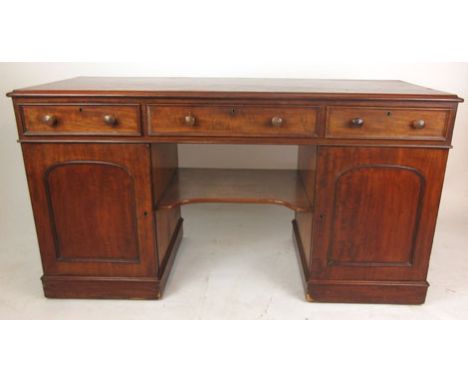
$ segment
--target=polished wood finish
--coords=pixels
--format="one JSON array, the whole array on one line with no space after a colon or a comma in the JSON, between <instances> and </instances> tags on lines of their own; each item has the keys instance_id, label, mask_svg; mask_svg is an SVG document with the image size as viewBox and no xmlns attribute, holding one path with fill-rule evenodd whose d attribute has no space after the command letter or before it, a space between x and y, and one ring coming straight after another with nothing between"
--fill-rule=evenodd
<instances>
[{"instance_id":1,"label":"polished wood finish","mask_svg":"<svg viewBox=\"0 0 468 382\"><path fill-rule=\"evenodd\" d=\"M306 293L306 298L307 302L368 303L407 304L421 304L425 302L426 295L429 284L425 281L400 281L344 280L333 280L321 279L317 280L311 279L309 269L310 267L307 258L309 254L303 245L303 241L304 237L299 230L298 221L294 219L293 224L293 239L296 246L296 252L301 270L301 277Z\"/></svg>"},{"instance_id":2,"label":"polished wood finish","mask_svg":"<svg viewBox=\"0 0 468 382\"><path fill-rule=\"evenodd\" d=\"M183 222L181 218L175 228L174 233L169 244L167 258L165 266L160 268L160 272L158 277L118 277L84 276L44 275L42 280L45 296L51 298L61 298L126 299L161 299L164 290L179 246L183 236L182 223Z\"/></svg>"},{"instance_id":3,"label":"polished wood finish","mask_svg":"<svg viewBox=\"0 0 468 382\"><path fill-rule=\"evenodd\" d=\"M379 146L399 146L418 147L430 145L434 147L450 147L454 121L458 103L452 100L438 101L429 100L425 101L387 101L377 100L371 101L332 100L328 101L311 99L306 101L286 98L276 99L210 99L186 97L171 99L124 98L115 96L111 98L90 96L88 97L50 97L44 98L27 96L14 98L14 104L20 142L67 142L138 143L191 143L258 144L293 145L345 145L350 146L375 145L377 139ZM290 106L291 108L299 106L317 109L317 119L316 134L298 136L245 134L241 135L188 135L182 133L178 135L149 135L148 107L153 104L167 104L183 106L191 105L196 106L207 105L223 107L237 105L248 105L252 104L258 107L263 106L273 108ZM326 112L331 106L368 107L371 102L374 107L385 108L394 108L411 107L420 110L430 110L441 109L449 111L447 136L444 140L434 139L427 139L423 137L408 139L399 138L387 139L354 137L354 138L330 138L326 136ZM57 133L33 135L25 134L23 124L24 118L20 109L25 106L40 106L46 104L65 105L86 104L86 102L96 105L127 105L131 103L139 102L141 109L141 135L101 134L68 134L62 135ZM112 129L106 124L105 129Z\"/></svg>"},{"instance_id":4,"label":"polished wood finish","mask_svg":"<svg viewBox=\"0 0 468 382\"><path fill-rule=\"evenodd\" d=\"M148 105L148 126L150 135L223 136L271 136L275 137L290 136L317 136L316 130L318 107L302 107L260 106L256 107L231 104L230 105L213 107L208 105L198 106L189 105L185 106L177 105Z\"/></svg>"},{"instance_id":5,"label":"polished wood finish","mask_svg":"<svg viewBox=\"0 0 468 382\"><path fill-rule=\"evenodd\" d=\"M138 105L88 105L84 104L76 105L39 105L35 104L22 106L20 110L24 119L24 135L31 135L119 135L136 136L141 135L140 118L140 109Z\"/></svg>"},{"instance_id":6,"label":"polished wood finish","mask_svg":"<svg viewBox=\"0 0 468 382\"><path fill-rule=\"evenodd\" d=\"M157 274L157 266L153 235L153 206L151 193L150 152L147 145L57 144L28 144L23 147L23 152L35 219L38 238L45 274L119 276L151 276Z\"/></svg>"},{"instance_id":7,"label":"polished wood finish","mask_svg":"<svg viewBox=\"0 0 468 382\"><path fill-rule=\"evenodd\" d=\"M447 150L432 149L346 148L319 148L318 158L314 226L314 250L310 275L312 279L343 280L404 280L425 281L428 265L447 157Z\"/></svg>"},{"instance_id":8,"label":"polished wood finish","mask_svg":"<svg viewBox=\"0 0 468 382\"><path fill-rule=\"evenodd\" d=\"M420 304L424 302L428 286L426 279L448 152L450 148L459 96L398 81L268 79L96 78L72 79L11 92L26 169L44 273L42 279L45 296L56 298L160 298L169 275L182 235L181 204L204 202L266 203L281 205L294 210L293 230L307 301ZM177 145L182 143L206 143L299 145L297 170L179 169Z\"/></svg>"},{"instance_id":9,"label":"polished wood finish","mask_svg":"<svg viewBox=\"0 0 468 382\"><path fill-rule=\"evenodd\" d=\"M450 114L450 110L404 109L384 108L328 107L327 117L326 136L332 138L358 138L363 139L368 138L391 139L430 139L444 141L447 134Z\"/></svg>"},{"instance_id":10,"label":"polished wood finish","mask_svg":"<svg viewBox=\"0 0 468 382\"><path fill-rule=\"evenodd\" d=\"M311 253L313 245L312 239L312 234L314 213L313 209L315 201L315 193L317 150L317 146L311 145L303 145L298 147L298 161L297 165L300 179L305 190L309 204L313 207L308 211L296 211L294 223L301 241L301 247L309 254ZM310 265L310 255L303 258L305 262L305 266L307 269Z\"/></svg>"},{"instance_id":11,"label":"polished wood finish","mask_svg":"<svg viewBox=\"0 0 468 382\"><path fill-rule=\"evenodd\" d=\"M290 99L301 98L310 98L318 100L343 99L382 100L436 100L457 102L461 100L456 95L400 81L386 80L339 80L317 79L288 79L228 78L159 78L91 77L77 77L71 79L15 90L8 95L13 97L28 96L34 97L55 96L78 97L82 96L107 97L117 96L128 97L159 97L180 98L191 96L201 98L257 98L261 99L286 97Z\"/></svg>"},{"instance_id":12,"label":"polished wood finish","mask_svg":"<svg viewBox=\"0 0 468 382\"><path fill-rule=\"evenodd\" d=\"M307 211L311 208L297 170L252 170L216 169L180 168L175 175L165 194L158 204L159 209L170 209L184 204L197 203L240 203L273 204L282 205L295 211Z\"/></svg>"},{"instance_id":13,"label":"polished wood finish","mask_svg":"<svg viewBox=\"0 0 468 382\"><path fill-rule=\"evenodd\" d=\"M162 200L163 195L167 194L170 183L175 176L178 166L178 149L176 144L153 144L151 147L153 198L155 207ZM155 208L156 224L156 232L159 262L164 269L170 253L169 249L171 242L181 218L180 206L169 209Z\"/></svg>"},{"instance_id":14,"label":"polished wood finish","mask_svg":"<svg viewBox=\"0 0 468 382\"><path fill-rule=\"evenodd\" d=\"M135 198L133 180L125 169L112 163L100 163L85 161L68 161L48 167L44 174L49 205L49 212L53 220L57 242L57 259L65 261L104 260L127 261L138 261L139 253L136 226L137 216L134 205ZM91 213L83 214L84 208Z\"/></svg>"}]
</instances>

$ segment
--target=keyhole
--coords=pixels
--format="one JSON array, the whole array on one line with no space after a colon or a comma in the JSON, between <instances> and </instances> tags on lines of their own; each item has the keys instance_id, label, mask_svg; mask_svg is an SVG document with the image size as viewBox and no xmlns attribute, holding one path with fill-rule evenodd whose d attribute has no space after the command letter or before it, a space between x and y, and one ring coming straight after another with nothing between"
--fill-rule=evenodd
<instances>
[{"instance_id":1,"label":"keyhole","mask_svg":"<svg viewBox=\"0 0 468 382\"><path fill-rule=\"evenodd\" d=\"M390 117L391 116L391 112L389 112L391 111L387 112L387 116Z\"/></svg>"}]
</instances>

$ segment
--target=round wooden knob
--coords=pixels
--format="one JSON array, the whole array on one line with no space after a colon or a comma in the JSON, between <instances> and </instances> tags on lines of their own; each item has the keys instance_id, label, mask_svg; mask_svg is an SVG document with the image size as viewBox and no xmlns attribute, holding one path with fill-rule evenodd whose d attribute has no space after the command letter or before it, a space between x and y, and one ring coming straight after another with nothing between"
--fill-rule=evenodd
<instances>
[{"instance_id":1,"label":"round wooden knob","mask_svg":"<svg viewBox=\"0 0 468 382\"><path fill-rule=\"evenodd\" d=\"M115 116L111 115L105 115L103 118L104 122L108 125L113 127L117 125L117 120Z\"/></svg>"},{"instance_id":2,"label":"round wooden knob","mask_svg":"<svg viewBox=\"0 0 468 382\"><path fill-rule=\"evenodd\" d=\"M364 123L364 119L360 118L355 118L351 120L351 125L352 127L356 127L358 128L362 127Z\"/></svg>"},{"instance_id":3,"label":"round wooden knob","mask_svg":"<svg viewBox=\"0 0 468 382\"><path fill-rule=\"evenodd\" d=\"M54 127L57 123L57 118L53 115L49 114L42 116L42 122L51 127Z\"/></svg>"},{"instance_id":4,"label":"round wooden knob","mask_svg":"<svg viewBox=\"0 0 468 382\"><path fill-rule=\"evenodd\" d=\"M412 127L415 129L421 129L425 127L425 121L423 120L416 120L412 122Z\"/></svg>"},{"instance_id":5,"label":"round wooden knob","mask_svg":"<svg viewBox=\"0 0 468 382\"><path fill-rule=\"evenodd\" d=\"M282 125L283 121L282 117L276 116L272 118L271 122L274 127L280 127Z\"/></svg>"},{"instance_id":6,"label":"round wooden knob","mask_svg":"<svg viewBox=\"0 0 468 382\"><path fill-rule=\"evenodd\" d=\"M185 124L189 126L194 126L196 119L195 117L191 115L186 115L184 121L185 119Z\"/></svg>"}]
</instances>

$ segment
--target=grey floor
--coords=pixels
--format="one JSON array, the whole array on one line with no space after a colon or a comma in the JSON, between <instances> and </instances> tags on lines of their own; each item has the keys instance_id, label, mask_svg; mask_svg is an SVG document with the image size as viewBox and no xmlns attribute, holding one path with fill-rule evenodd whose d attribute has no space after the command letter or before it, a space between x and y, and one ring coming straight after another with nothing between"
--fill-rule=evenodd
<instances>
[{"instance_id":1,"label":"grey floor","mask_svg":"<svg viewBox=\"0 0 468 382\"><path fill-rule=\"evenodd\" d=\"M440 216L432 256L429 278L431 285L425 305L416 306L305 303L300 276L291 235L292 212L283 207L273 206L214 204L184 206L185 229L184 236L163 300L159 301L81 300L52 300L43 298L40 280L41 271L35 236L22 238L14 246L0 247L0 318L7 319L452 319L468 319L468 225L466 220L458 221Z\"/></svg>"}]
</instances>

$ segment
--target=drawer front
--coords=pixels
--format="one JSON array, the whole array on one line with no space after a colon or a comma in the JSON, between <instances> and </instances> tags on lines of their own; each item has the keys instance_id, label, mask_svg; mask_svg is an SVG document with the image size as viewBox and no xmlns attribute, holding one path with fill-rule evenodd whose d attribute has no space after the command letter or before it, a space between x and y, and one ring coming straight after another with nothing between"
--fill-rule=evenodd
<instances>
[{"instance_id":1,"label":"drawer front","mask_svg":"<svg viewBox=\"0 0 468 382\"><path fill-rule=\"evenodd\" d=\"M332 107L329 107L327 114L327 119L326 136L334 138L390 139L398 139L445 140L447 135L447 130L450 114L449 110L408 109L386 108L333 107Z\"/></svg>"},{"instance_id":2,"label":"drawer front","mask_svg":"<svg viewBox=\"0 0 468 382\"><path fill-rule=\"evenodd\" d=\"M293 107L259 106L198 106L164 105L148 105L148 112L149 135L230 136L266 136L270 137L279 136L284 137L289 136L298 137L296 136L311 137L316 136L316 131L318 107Z\"/></svg>"},{"instance_id":3,"label":"drawer front","mask_svg":"<svg viewBox=\"0 0 468 382\"><path fill-rule=\"evenodd\" d=\"M84 105L24 105L21 107L24 124L24 135L124 135L136 136L141 135L140 120L140 109L138 105Z\"/></svg>"}]
</instances>

